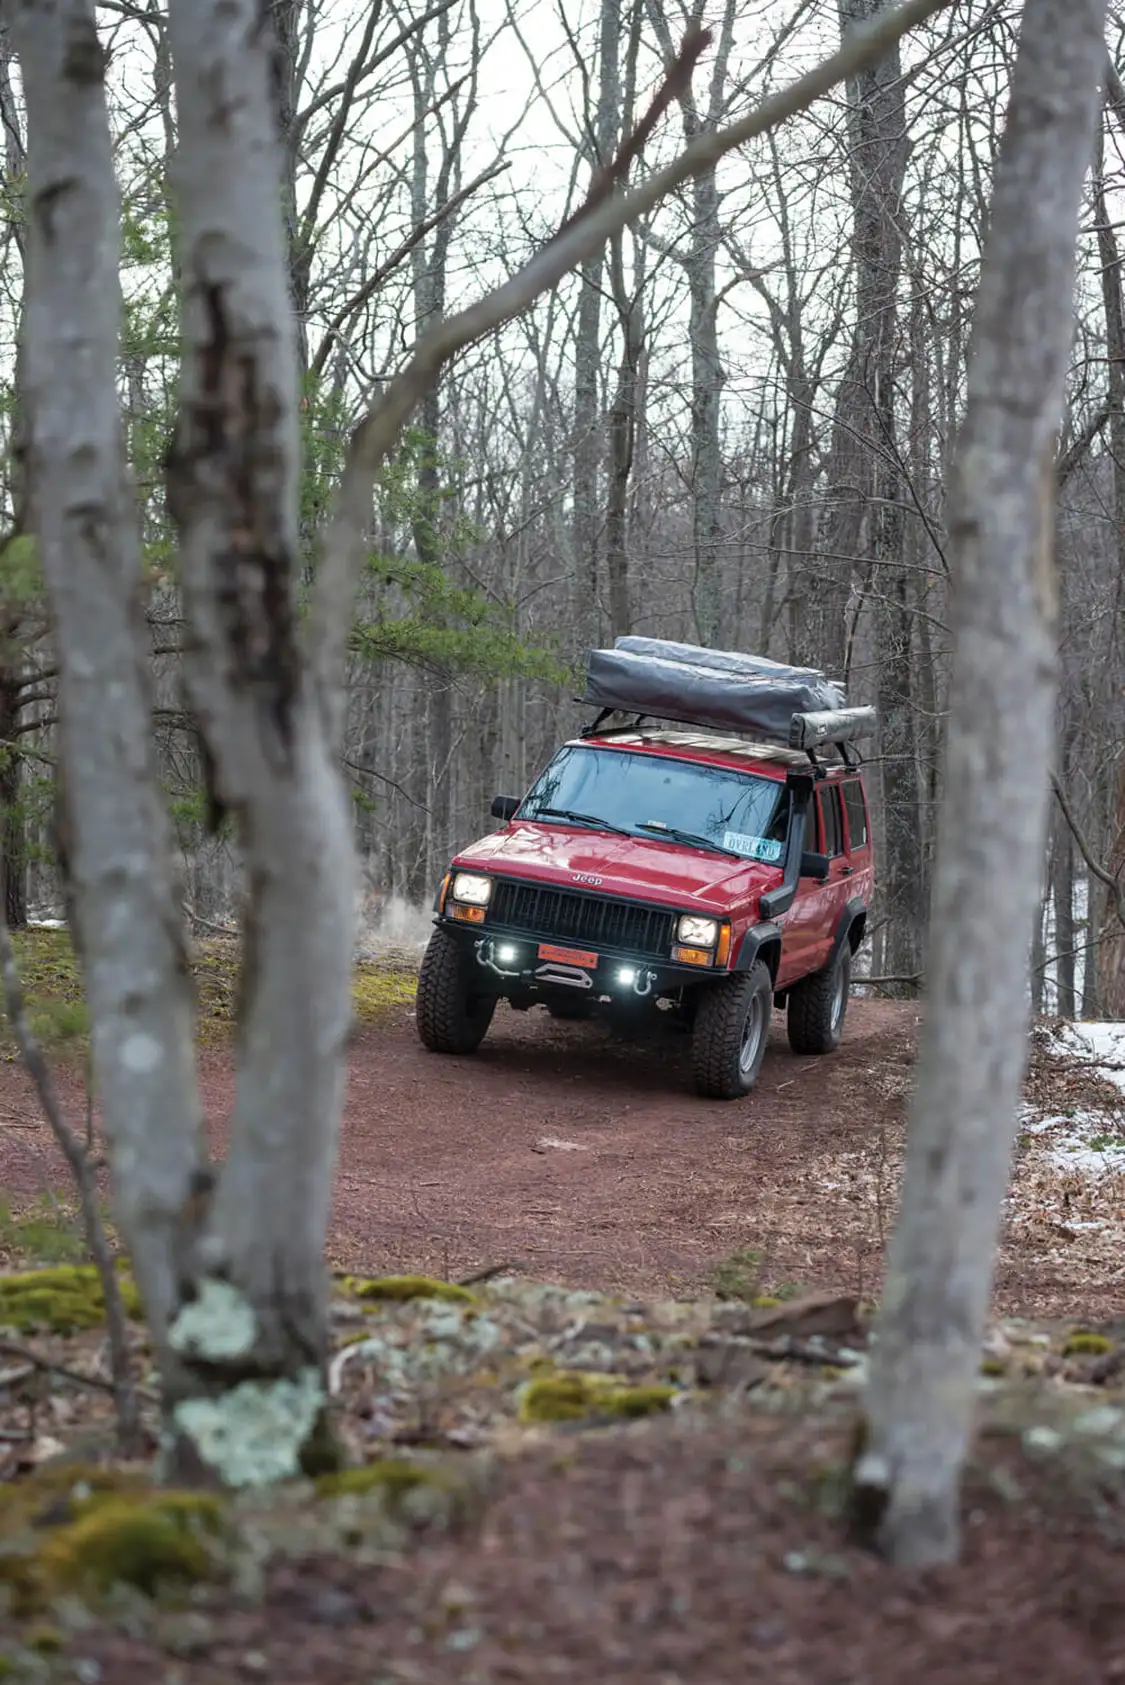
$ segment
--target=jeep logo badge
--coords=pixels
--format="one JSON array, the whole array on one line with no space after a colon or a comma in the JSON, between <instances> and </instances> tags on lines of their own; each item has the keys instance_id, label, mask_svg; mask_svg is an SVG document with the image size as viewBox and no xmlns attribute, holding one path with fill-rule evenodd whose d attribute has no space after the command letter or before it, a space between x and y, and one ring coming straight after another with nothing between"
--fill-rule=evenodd
<instances>
[{"instance_id":1,"label":"jeep logo badge","mask_svg":"<svg viewBox=\"0 0 1125 1685\"><path fill-rule=\"evenodd\" d=\"M598 886L602 884L603 880L602 876L586 873L576 872L573 874L575 882L594 886Z\"/></svg>"}]
</instances>

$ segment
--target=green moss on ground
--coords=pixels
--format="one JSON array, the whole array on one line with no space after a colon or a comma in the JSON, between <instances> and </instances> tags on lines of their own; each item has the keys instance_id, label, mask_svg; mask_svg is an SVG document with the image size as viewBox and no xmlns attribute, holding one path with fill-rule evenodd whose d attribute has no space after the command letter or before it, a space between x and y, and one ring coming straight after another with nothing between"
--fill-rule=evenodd
<instances>
[{"instance_id":1,"label":"green moss on ground","mask_svg":"<svg viewBox=\"0 0 1125 1685\"><path fill-rule=\"evenodd\" d=\"M52 1531L38 1552L37 1573L46 1589L107 1591L116 1584L126 1584L153 1597L164 1585L197 1583L212 1577L216 1567L214 1544L222 1528L223 1504L214 1496L193 1492L155 1491L143 1495L90 1499L88 1508L71 1525Z\"/></svg>"},{"instance_id":2,"label":"green moss on ground","mask_svg":"<svg viewBox=\"0 0 1125 1685\"><path fill-rule=\"evenodd\" d=\"M216 1495L156 1488L141 1474L96 1467L52 1465L0 1489L0 1584L8 1589L15 1612L34 1616L62 1592L101 1594L116 1585L128 1585L152 1597L166 1586L194 1583L214 1577L217 1565L217 1543L223 1531L224 1505Z\"/></svg>"},{"instance_id":3,"label":"green moss on ground","mask_svg":"<svg viewBox=\"0 0 1125 1685\"><path fill-rule=\"evenodd\" d=\"M29 1022L41 1044L56 1051L82 1051L87 1044L89 1025L80 971L67 930L32 929L14 933L13 942L23 987ZM240 950L236 938L216 937L192 943L191 969L198 999L197 1037L203 1046L224 1042L236 1020L239 1000ZM354 1009L359 1022L376 1022L394 1008L412 1003L416 989L416 973L400 964L361 963L355 967L353 986ZM0 1023L0 1053L13 1060L19 1054L7 1017Z\"/></svg>"},{"instance_id":4,"label":"green moss on ground","mask_svg":"<svg viewBox=\"0 0 1125 1685\"><path fill-rule=\"evenodd\" d=\"M463 1483L452 1471L438 1465L428 1465L402 1458L383 1458L370 1463L321 1476L315 1483L317 1495L323 1499L333 1499L345 1496L379 1493L392 1508L408 1494L422 1487L431 1487L448 1492L462 1489Z\"/></svg>"},{"instance_id":5,"label":"green moss on ground","mask_svg":"<svg viewBox=\"0 0 1125 1685\"><path fill-rule=\"evenodd\" d=\"M65 1264L48 1268L28 1270L0 1276L0 1327L14 1328L23 1333L45 1332L64 1335L99 1326L105 1321L105 1305L99 1274L94 1266ZM121 1290L126 1312L133 1320L141 1317L140 1297L132 1280L122 1275Z\"/></svg>"},{"instance_id":6,"label":"green moss on ground","mask_svg":"<svg viewBox=\"0 0 1125 1685\"><path fill-rule=\"evenodd\" d=\"M346 1276L343 1282L344 1290L356 1298L366 1301L403 1302L421 1298L427 1298L471 1304L478 1303L477 1296L468 1289L455 1284L422 1275L402 1275L377 1278Z\"/></svg>"},{"instance_id":7,"label":"green moss on ground","mask_svg":"<svg viewBox=\"0 0 1125 1685\"><path fill-rule=\"evenodd\" d=\"M29 1207L15 1212L9 1200L0 1199L0 1253L29 1264L42 1265L88 1262L89 1250L79 1216L64 1200L45 1194Z\"/></svg>"},{"instance_id":8,"label":"green moss on ground","mask_svg":"<svg viewBox=\"0 0 1125 1685\"><path fill-rule=\"evenodd\" d=\"M13 944L23 987L26 1012L31 1029L41 1044L54 1048L81 1045L87 1036L88 1024L82 982L67 930L33 929L13 933ZM9 1058L18 1057L18 1051L10 1023L5 1014L0 1022L0 1050Z\"/></svg>"},{"instance_id":9,"label":"green moss on ground","mask_svg":"<svg viewBox=\"0 0 1125 1685\"><path fill-rule=\"evenodd\" d=\"M1075 1330L1067 1338L1063 1347L1063 1356L1098 1355L1105 1355L1114 1349L1113 1341L1106 1336L1089 1331Z\"/></svg>"},{"instance_id":10,"label":"green moss on ground","mask_svg":"<svg viewBox=\"0 0 1125 1685\"><path fill-rule=\"evenodd\" d=\"M524 1424L549 1424L602 1416L638 1418L668 1409L679 1390L671 1385L629 1385L615 1377L572 1371L538 1378L528 1382L520 1392L519 1417Z\"/></svg>"},{"instance_id":11,"label":"green moss on ground","mask_svg":"<svg viewBox=\"0 0 1125 1685\"><path fill-rule=\"evenodd\" d=\"M711 1270L711 1284L718 1297L725 1299L739 1299L752 1303L761 1293L761 1279L764 1260L764 1253L758 1248L746 1248L738 1251L717 1263Z\"/></svg>"},{"instance_id":12,"label":"green moss on ground","mask_svg":"<svg viewBox=\"0 0 1125 1685\"><path fill-rule=\"evenodd\" d=\"M415 972L366 962L356 966L353 978L353 1000L356 1017L362 1023L377 1022L395 1008L412 1004L416 995L417 978Z\"/></svg>"}]
</instances>

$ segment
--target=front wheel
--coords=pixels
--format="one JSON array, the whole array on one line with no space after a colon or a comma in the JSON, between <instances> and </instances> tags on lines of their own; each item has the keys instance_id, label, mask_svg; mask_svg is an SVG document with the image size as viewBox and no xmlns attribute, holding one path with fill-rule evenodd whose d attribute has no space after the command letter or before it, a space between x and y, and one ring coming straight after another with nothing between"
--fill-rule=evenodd
<instances>
[{"instance_id":1,"label":"front wheel","mask_svg":"<svg viewBox=\"0 0 1125 1685\"><path fill-rule=\"evenodd\" d=\"M832 1053L839 1047L849 998L852 955L846 943L836 961L824 970L795 984L788 993L787 1028L790 1047L796 1054L817 1055Z\"/></svg>"},{"instance_id":2,"label":"front wheel","mask_svg":"<svg viewBox=\"0 0 1125 1685\"><path fill-rule=\"evenodd\" d=\"M701 990L692 1030L693 1071L696 1091L704 1097L731 1100L747 1095L756 1083L767 1046L772 1006L772 978L766 965L759 960L744 974L725 978Z\"/></svg>"},{"instance_id":3,"label":"front wheel","mask_svg":"<svg viewBox=\"0 0 1125 1685\"><path fill-rule=\"evenodd\" d=\"M489 1027L496 1007L496 997L490 994L472 993L469 988L462 947L446 932L439 929L434 932L427 946L419 974L416 1005L416 1024L422 1044L431 1052L464 1055L475 1053Z\"/></svg>"}]
</instances>

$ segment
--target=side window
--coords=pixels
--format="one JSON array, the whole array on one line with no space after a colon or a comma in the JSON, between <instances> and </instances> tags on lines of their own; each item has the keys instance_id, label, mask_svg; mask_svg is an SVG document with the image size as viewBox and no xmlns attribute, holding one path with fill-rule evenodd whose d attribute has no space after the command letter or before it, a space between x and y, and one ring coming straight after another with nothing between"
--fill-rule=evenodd
<instances>
[{"instance_id":1,"label":"side window","mask_svg":"<svg viewBox=\"0 0 1125 1685\"><path fill-rule=\"evenodd\" d=\"M839 791L835 785L820 790L820 799L824 841L824 853L829 856L835 856L843 853L843 830Z\"/></svg>"},{"instance_id":2,"label":"side window","mask_svg":"<svg viewBox=\"0 0 1125 1685\"><path fill-rule=\"evenodd\" d=\"M843 784L842 789L848 825L850 848L852 852L864 849L868 843L867 815L862 784L858 779L852 779Z\"/></svg>"}]
</instances>

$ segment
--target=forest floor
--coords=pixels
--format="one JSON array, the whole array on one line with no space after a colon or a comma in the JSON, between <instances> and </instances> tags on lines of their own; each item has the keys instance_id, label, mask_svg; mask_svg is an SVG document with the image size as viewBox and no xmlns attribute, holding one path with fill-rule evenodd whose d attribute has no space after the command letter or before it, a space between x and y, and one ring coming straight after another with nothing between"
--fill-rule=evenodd
<instances>
[{"instance_id":1,"label":"forest floor","mask_svg":"<svg viewBox=\"0 0 1125 1685\"><path fill-rule=\"evenodd\" d=\"M406 1457L421 1500L399 1504L401 1481L335 1499L298 1489L258 1510L231 1506L231 1539L207 1554L215 1570L178 1598L114 1595L94 1611L63 1597L6 1624L3 1610L5 1495L104 1451L104 1344L100 1332L19 1331L0 1360L0 1588L0 1677L133 1683L277 1678L283 1685L533 1681L715 1685L768 1679L782 1685L896 1685L911 1673L932 1682L1125 1680L1125 1304L1125 1120L1103 1053L1038 1029L982 1367L982 1425L966 1496L966 1560L933 1576L897 1576L845 1541L839 1499L872 1300L895 1207L919 1017L916 1006L853 998L843 1050L826 1061L791 1056L780 1017L755 1097L729 1107L695 1099L682 1038L626 1042L601 1029L501 1011L480 1054L467 1060L428 1057L414 1036L408 967L394 956L362 969L333 1220L331 1262L358 1278L421 1272L449 1283L497 1270L470 1298L425 1297L390 1305L339 1282L335 1379L340 1426L356 1461ZM65 1175L26 1078L11 1057L0 1065L0 1264L69 1263L82 1256L67 1210ZM71 1120L84 1122L83 1027L55 936L25 946L25 976ZM220 1155L233 1084L226 1029L234 988L214 952L203 967L202 1087L214 1150Z\"/></svg>"}]
</instances>

